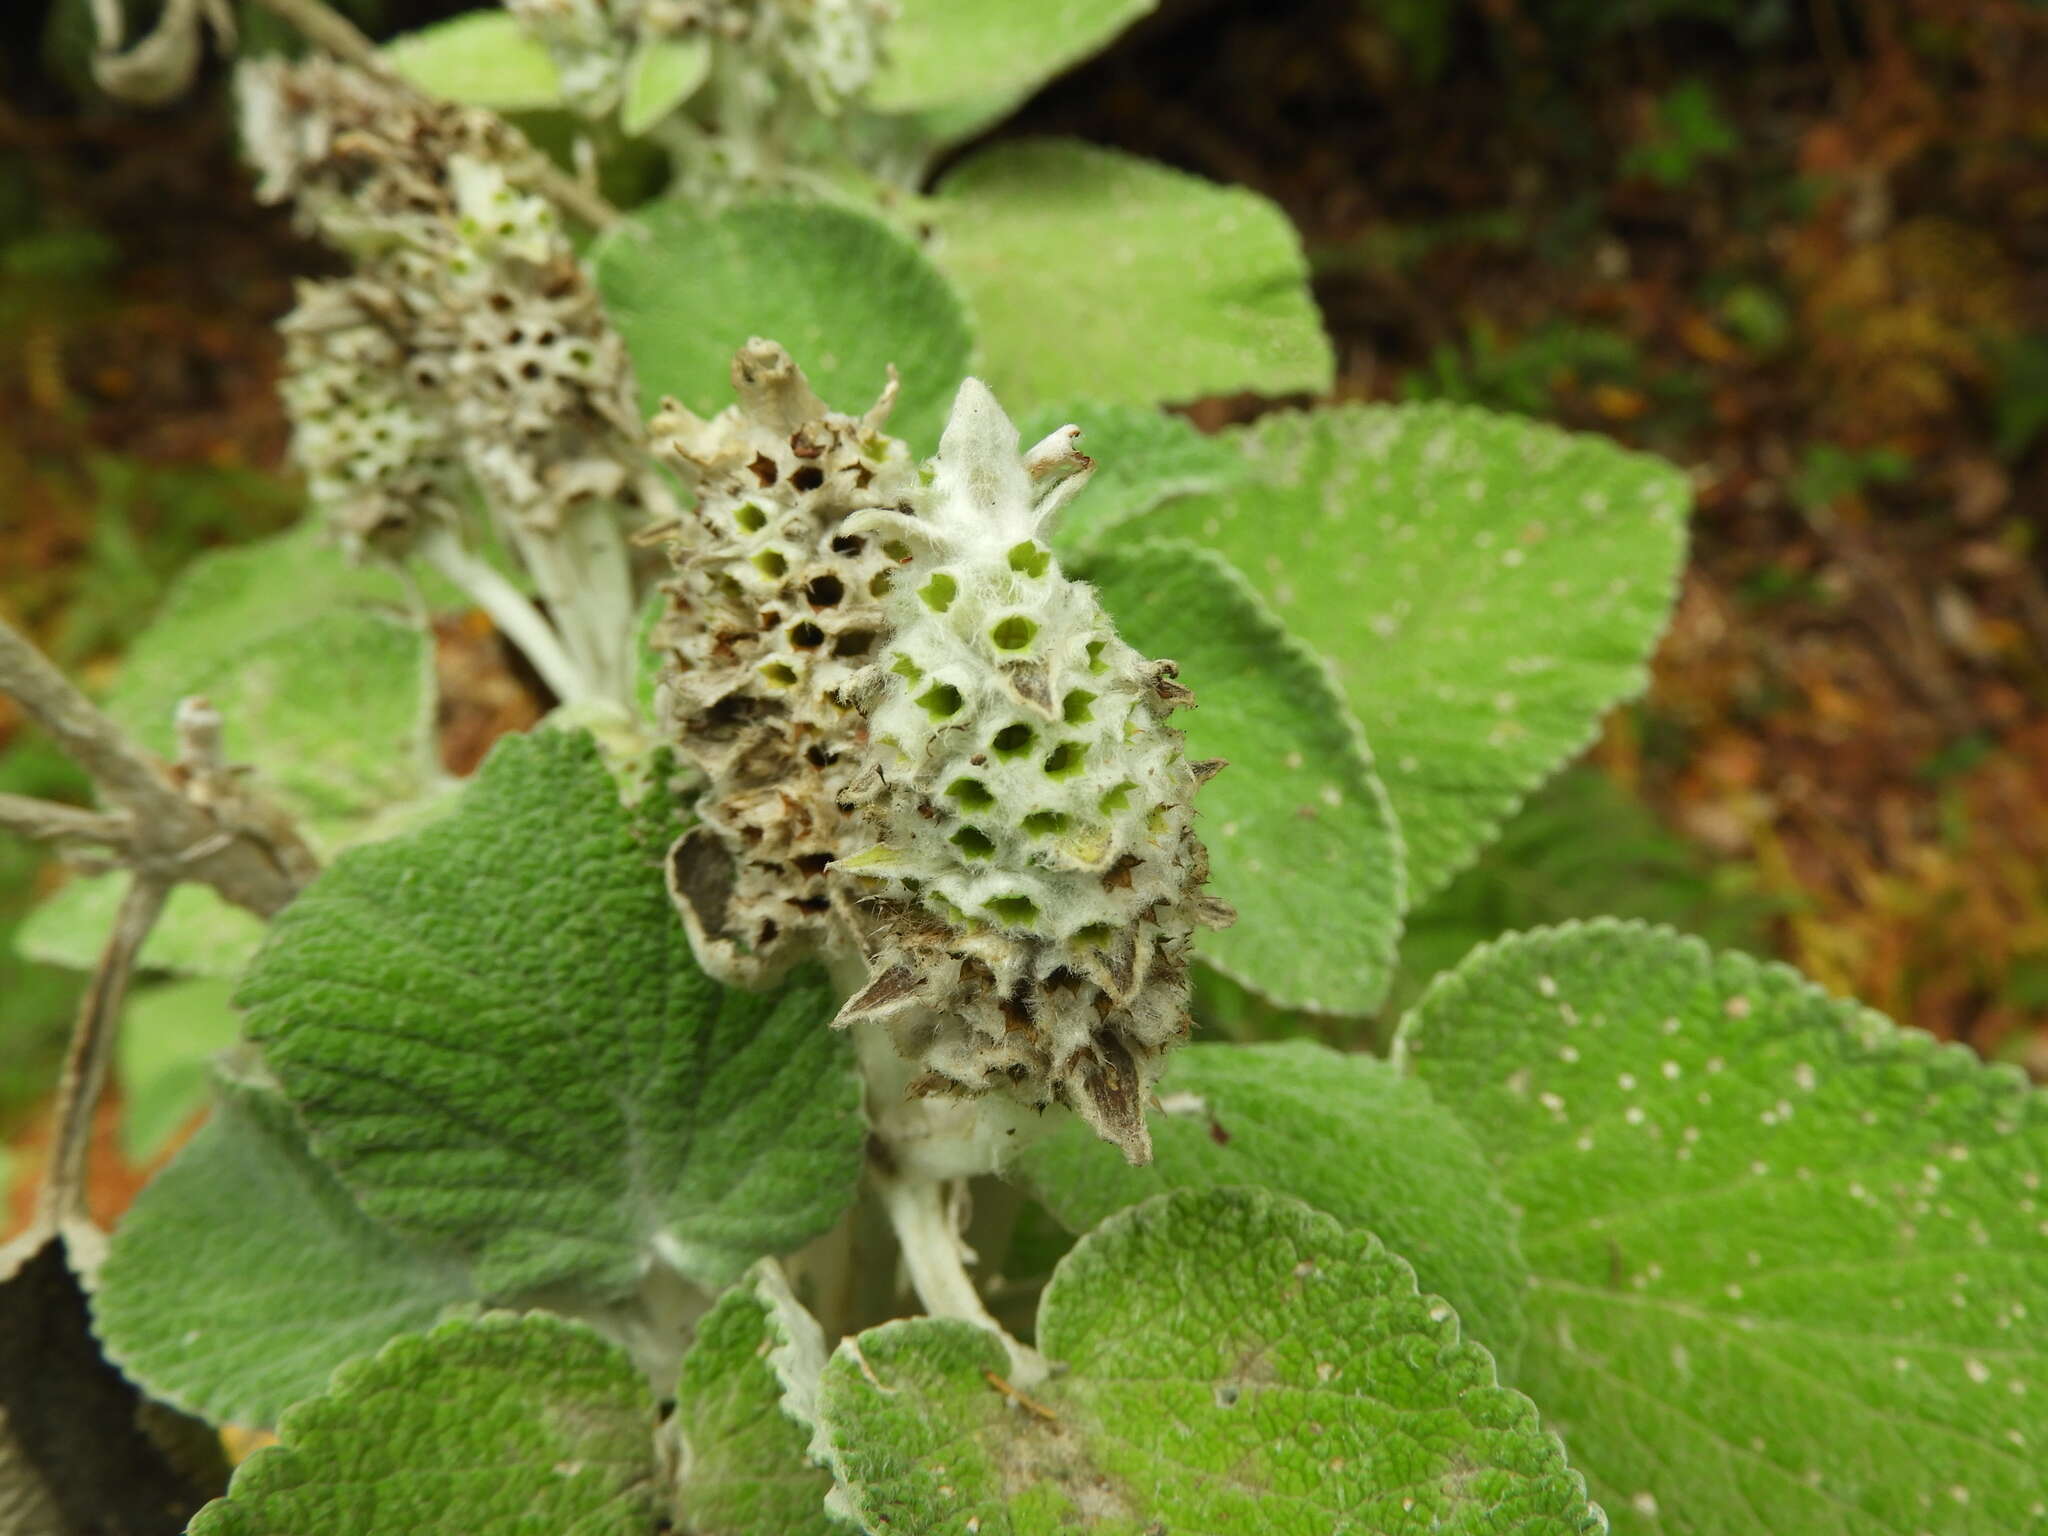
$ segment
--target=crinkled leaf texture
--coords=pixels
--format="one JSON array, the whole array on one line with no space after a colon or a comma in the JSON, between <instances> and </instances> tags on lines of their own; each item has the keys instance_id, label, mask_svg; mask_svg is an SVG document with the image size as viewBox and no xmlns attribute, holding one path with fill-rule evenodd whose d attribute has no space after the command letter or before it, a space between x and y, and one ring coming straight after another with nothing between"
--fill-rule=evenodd
<instances>
[{"instance_id":1,"label":"crinkled leaf texture","mask_svg":"<svg viewBox=\"0 0 2048 1536\"><path fill-rule=\"evenodd\" d=\"M374 1216L468 1256L480 1292L497 1299L556 1284L595 1300L625 1295L656 1257L700 1284L728 1284L759 1256L790 1250L829 1225L852 1195L864 1132L850 1045L828 1027L834 1003L821 982L804 979L771 996L726 991L698 970L664 887L659 865L679 826L672 798L658 791L627 808L588 734L548 731L501 740L451 816L411 836L344 854L282 913L236 997L319 1151Z\"/></svg>"},{"instance_id":2,"label":"crinkled leaf texture","mask_svg":"<svg viewBox=\"0 0 2048 1536\"><path fill-rule=\"evenodd\" d=\"M1084 400L1038 407L1020 418L1020 440L1034 444L1068 424L1082 427L1079 449L1096 463L1084 494L1062 511L1050 531L1054 548L1067 562L1080 558L1121 524L1176 497L1225 491L1245 481L1249 469L1233 442L1202 433L1184 417L1153 408Z\"/></svg>"},{"instance_id":3,"label":"crinkled leaf texture","mask_svg":"<svg viewBox=\"0 0 2048 1536\"><path fill-rule=\"evenodd\" d=\"M461 1265L417 1250L367 1216L331 1172L314 1157L287 1103L258 1085L222 1077L209 1121L137 1198L116 1229L94 1296L95 1325L110 1357L154 1396L215 1421L265 1427L291 1404L320 1392L335 1367L435 1321L444 1308L473 1295Z\"/></svg>"},{"instance_id":4,"label":"crinkled leaf texture","mask_svg":"<svg viewBox=\"0 0 2048 1536\"><path fill-rule=\"evenodd\" d=\"M766 1261L722 1297L697 1326L692 1348L682 1363L672 1424L680 1441L675 1499L681 1528L695 1536L832 1536L846 1529L826 1516L824 1504L834 1480L811 1459L817 1392L827 1352L819 1325L794 1299L777 1267Z\"/></svg>"},{"instance_id":5,"label":"crinkled leaf texture","mask_svg":"<svg viewBox=\"0 0 2048 1536\"><path fill-rule=\"evenodd\" d=\"M543 1314L492 1313L394 1339L376 1357L344 1366L325 1395L293 1407L280 1424L280 1444L260 1450L238 1470L226 1497L207 1506L190 1526L191 1536L645 1536L658 1517L653 1401L629 1358L586 1326Z\"/></svg>"},{"instance_id":6,"label":"crinkled leaf texture","mask_svg":"<svg viewBox=\"0 0 2048 1536\"><path fill-rule=\"evenodd\" d=\"M1325 389L1333 376L1333 358L1312 298L1297 235L1277 206L1241 188L1219 186L1127 155L1073 142L1044 140L1003 144L974 156L944 177L930 206L934 258L966 297L981 350L980 373L1012 412L1081 396L1138 405L1244 390L1272 394Z\"/></svg>"},{"instance_id":7,"label":"crinkled leaf texture","mask_svg":"<svg viewBox=\"0 0 2048 1536\"><path fill-rule=\"evenodd\" d=\"M1468 1130L1422 1087L1379 1060L1300 1040L1257 1045L1197 1044L1176 1052L1158 1089L1162 1110L1151 1117L1155 1161L1142 1169L1105 1157L1080 1125L1066 1126L1020 1156L1007 1172L1047 1205L1069 1230L1085 1231L1124 1207L1169 1190L1259 1186L1305 1201L1351 1228L1370 1231L1415 1267L1419 1284L1454 1305L1467 1333L1508 1364L1520 1346L1526 1271L1516 1239L1514 1218Z\"/></svg>"},{"instance_id":8,"label":"crinkled leaf texture","mask_svg":"<svg viewBox=\"0 0 2048 1536\"><path fill-rule=\"evenodd\" d=\"M1639 925L1601 922L1533 932L1481 949L1430 990L1401 1028L1401 1052L1410 1068L1464 1115L1523 1215L1522 1243L1534 1277L1520 1377L1566 1440L1621 1533L1642 1536L1996 1536L2048 1530L2048 1193L2048 1103L2020 1077L1825 993L1789 970Z\"/></svg>"},{"instance_id":9,"label":"crinkled leaf texture","mask_svg":"<svg viewBox=\"0 0 2048 1536\"><path fill-rule=\"evenodd\" d=\"M1603 711L1645 685L1645 660L1666 620L1682 560L1688 483L1674 466L1605 441L1463 406L1353 406L1270 415L1234 434L1252 473L1235 491L1172 502L1125 531L1190 538L1226 555L1258 588L1293 632L1327 659L1371 742L1408 846L1408 902L1420 903L1468 863L1525 794L1588 742Z\"/></svg>"},{"instance_id":10,"label":"crinkled leaf texture","mask_svg":"<svg viewBox=\"0 0 2048 1536\"><path fill-rule=\"evenodd\" d=\"M1364 1531L1406 1533L1597 1533L1606 1527L1528 1399L1497 1385L1491 1356L1466 1341L1448 1304L1417 1292L1412 1269L1370 1236L1265 1190L1227 1189L1166 1195L1112 1217L1063 1259L1042 1302L1039 1345L1066 1368L1023 1400L1002 1388L1008 1357L993 1335L968 1323L923 1319L891 1323L843 1343L827 1367L819 1407L835 1471L854 1509L871 1529L905 1533L1226 1532Z\"/></svg>"},{"instance_id":11,"label":"crinkled leaf texture","mask_svg":"<svg viewBox=\"0 0 2048 1536\"><path fill-rule=\"evenodd\" d=\"M1063 69L1099 50L1127 25L1153 9L1158 0L897 0L896 18L888 30L885 67L866 91L867 104L883 112L919 112L971 104L988 97L1019 98Z\"/></svg>"},{"instance_id":12,"label":"crinkled leaf texture","mask_svg":"<svg viewBox=\"0 0 2048 1536\"><path fill-rule=\"evenodd\" d=\"M1239 920L1226 930L1202 935L1201 959L1281 1003L1335 1013L1364 1013L1376 1006L1390 980L1403 909L1404 861L1400 831L1358 726L1322 662L1289 634L1239 574L1219 556L1182 541L1158 541L1107 549L1080 568L1098 586L1122 636L1146 655L1175 659L1199 706L1177 718L1193 759L1224 759L1229 766L1200 791L1201 830L1213 867L1208 889L1236 908Z\"/></svg>"},{"instance_id":13,"label":"crinkled leaf texture","mask_svg":"<svg viewBox=\"0 0 2048 1536\"><path fill-rule=\"evenodd\" d=\"M972 343L960 297L916 245L880 219L852 208L765 200L744 202L714 214L673 199L646 205L596 244L596 266L606 308L632 354L644 406L650 413L667 394L707 418L732 403L732 355L752 337L773 338L791 351L822 398L835 409L858 414L877 399L892 364L901 374L903 395L886 429L924 454L935 450L946 411L967 369Z\"/></svg>"},{"instance_id":14,"label":"crinkled leaf texture","mask_svg":"<svg viewBox=\"0 0 2048 1536\"><path fill-rule=\"evenodd\" d=\"M252 786L293 815L308 838L323 854L376 834L388 808L420 798L439 778L430 742L434 693L431 643L405 615L403 589L390 573L351 567L311 523L269 540L200 557L179 577L155 621L134 643L105 708L141 742L166 759L175 754L174 712L183 697L203 694L224 714L229 760L253 767ZM198 885L178 888L141 954L142 965L187 974L234 975L261 940L262 923ZM22 925L20 947L32 959L92 969L121 896L122 876L74 878Z\"/></svg>"}]
</instances>

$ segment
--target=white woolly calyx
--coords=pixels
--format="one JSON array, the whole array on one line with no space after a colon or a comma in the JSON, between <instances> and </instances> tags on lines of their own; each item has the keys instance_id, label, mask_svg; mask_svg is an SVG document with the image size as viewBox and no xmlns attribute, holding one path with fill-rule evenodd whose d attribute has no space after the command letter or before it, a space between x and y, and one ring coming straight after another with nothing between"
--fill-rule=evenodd
<instances>
[{"instance_id":1,"label":"white woolly calyx","mask_svg":"<svg viewBox=\"0 0 2048 1536\"><path fill-rule=\"evenodd\" d=\"M983 384L963 384L928 485L912 509L881 507L849 518L846 534L883 540L901 564L883 602L891 633L870 669L846 691L867 720L866 768L845 794L861 807L867 846L833 864L833 881L870 966L870 982L842 1010L839 1023L881 1022L922 1070L913 1093L973 1096L997 1091L1028 1104L1066 1103L1136 1163L1150 1157L1144 1110L1164 1051L1188 1033L1185 966L1194 929L1229 922L1229 909L1203 893L1208 858L1192 827L1194 791L1221 763L1191 763L1166 717L1192 699L1168 661L1147 661L1120 640L1091 587L1066 579L1043 537L1048 523L1093 471L1069 426L1021 455L1014 427Z\"/></svg>"},{"instance_id":2,"label":"white woolly calyx","mask_svg":"<svg viewBox=\"0 0 2048 1536\"><path fill-rule=\"evenodd\" d=\"M859 419L827 410L781 346L754 339L732 364L737 403L707 422L670 400L651 425L657 453L682 474L695 499L670 548L677 568L653 642L664 659L657 698L664 733L708 778L696 806L698 822L670 851L669 884L701 963L722 981L758 987L800 959L855 949L831 901L825 869L860 844L841 800L862 765L863 721L840 695L886 643L888 620L881 603L898 563L879 536L848 533L846 517L863 509L907 504L917 479L905 445L881 432L896 395L895 380Z\"/></svg>"}]
</instances>

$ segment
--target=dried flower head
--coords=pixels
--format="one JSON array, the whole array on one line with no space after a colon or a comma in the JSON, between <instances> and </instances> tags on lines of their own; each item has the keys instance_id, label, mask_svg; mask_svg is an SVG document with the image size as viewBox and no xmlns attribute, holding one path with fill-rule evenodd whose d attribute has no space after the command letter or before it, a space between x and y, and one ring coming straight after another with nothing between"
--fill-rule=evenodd
<instances>
[{"instance_id":1,"label":"dried flower head","mask_svg":"<svg viewBox=\"0 0 2048 1536\"><path fill-rule=\"evenodd\" d=\"M1229 922L1229 909L1203 893L1208 858L1193 828L1193 793L1222 764L1190 762L1168 715L1191 700L1170 662L1146 661L1119 638L1092 588L1067 578L1044 541L1046 525L1093 471L1070 426L1021 455L1015 429L984 385L970 379L961 390L916 515L884 510L852 517L847 531L899 540L904 562L887 597L890 642L853 691L868 722L867 769L848 794L862 805L869 846L834 865L833 875L856 906L872 980L843 1008L840 1023L884 1022L904 1055L923 1064L913 1093L974 1096L995 1091L1029 1104L1066 1103L1135 1162L1150 1157L1144 1110L1164 1051L1188 1034L1186 964L1195 928Z\"/></svg>"},{"instance_id":2,"label":"dried flower head","mask_svg":"<svg viewBox=\"0 0 2048 1536\"><path fill-rule=\"evenodd\" d=\"M698 823L675 847L668 862L671 887L703 965L728 982L757 986L800 958L853 948L832 907L825 872L857 835L841 805L849 781L862 765L863 721L841 695L886 642L888 621L881 603L896 566L880 538L847 533L844 520L862 509L904 504L918 483L906 447L881 431L896 395L895 384L859 419L828 411L781 347L757 339L739 352L732 367L737 403L707 423L671 401L651 424L657 448L696 494L672 548L677 570L654 642L666 659L657 696L665 733L708 778L697 805Z\"/></svg>"},{"instance_id":3,"label":"dried flower head","mask_svg":"<svg viewBox=\"0 0 2048 1536\"><path fill-rule=\"evenodd\" d=\"M510 532L557 529L575 509L599 503L634 505L663 496L644 448L630 363L549 203L516 185L537 154L514 129L490 113L426 99L395 82L316 57L245 65L239 77L244 137L267 200L293 199L302 223L356 259L352 276L302 285L299 305L284 325L289 344L284 394L295 425L294 451L309 473L315 500L352 548L402 555L431 527L452 523L473 489Z\"/></svg>"}]
</instances>

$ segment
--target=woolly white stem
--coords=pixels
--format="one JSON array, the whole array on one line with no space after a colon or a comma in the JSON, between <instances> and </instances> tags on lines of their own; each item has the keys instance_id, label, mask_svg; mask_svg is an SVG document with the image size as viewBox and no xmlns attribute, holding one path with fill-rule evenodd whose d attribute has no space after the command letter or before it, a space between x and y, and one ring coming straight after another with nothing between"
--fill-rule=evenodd
<instances>
[{"instance_id":1,"label":"woolly white stem","mask_svg":"<svg viewBox=\"0 0 2048 1536\"><path fill-rule=\"evenodd\" d=\"M531 574L568 649L588 683L590 692L624 706L630 703L630 657L636 614L632 600L629 555L612 506L601 505L569 513L560 529L544 531L531 528L515 516L504 520L524 564Z\"/></svg>"},{"instance_id":2,"label":"woolly white stem","mask_svg":"<svg viewBox=\"0 0 2048 1536\"><path fill-rule=\"evenodd\" d=\"M420 541L418 548L423 559L475 601L497 627L523 653L554 692L566 703L582 701L595 691L558 636L531 602L486 562L464 550L452 533L439 529Z\"/></svg>"},{"instance_id":3,"label":"woolly white stem","mask_svg":"<svg viewBox=\"0 0 2048 1536\"><path fill-rule=\"evenodd\" d=\"M940 1184L931 1180L899 1178L871 1168L873 1180L894 1229L913 1288L930 1316L963 1320L988 1329L1000 1339L1010 1357L1010 1385L1026 1389L1046 1379L1050 1371L1042 1355L1011 1336L990 1316L966 1270L963 1244L948 1213Z\"/></svg>"}]
</instances>

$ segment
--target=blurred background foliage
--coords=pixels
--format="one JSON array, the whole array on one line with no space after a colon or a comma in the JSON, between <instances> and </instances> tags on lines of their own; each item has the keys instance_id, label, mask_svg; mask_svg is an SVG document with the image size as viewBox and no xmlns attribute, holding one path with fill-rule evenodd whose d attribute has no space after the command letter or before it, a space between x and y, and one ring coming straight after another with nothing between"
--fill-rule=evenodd
<instances>
[{"instance_id":1,"label":"blurred background foliage","mask_svg":"<svg viewBox=\"0 0 2048 1536\"><path fill-rule=\"evenodd\" d=\"M999 134L1058 132L1123 147L1275 197L1300 226L1340 358L1343 398L1468 400L1613 435L1690 467L1700 495L1693 562L1647 698L1616 714L1584 761L1533 800L1492 853L1416 917L1405 949L1401 999L1475 942L1506 929L1611 911L1665 922L1790 962L1900 1018L2048 1076L2048 99L2048 4L2025 0L1171 0L1109 53L1049 89ZM293 519L271 325L327 257L250 199L213 76L194 102L151 114L111 110L83 83L79 0L20 0L0 23L0 605L89 681L103 686L170 575L199 551L270 532ZM17 844L0 844L0 1141L18 1174L38 1157L39 1114L78 981L12 955L11 925L60 875ZM441 631L445 758L459 770L535 705L473 616ZM0 789L77 798L77 775L0 705ZM175 1138L117 1136L115 1103L101 1160L108 1212ZM1210 979L1203 1005L1216 1025L1244 1035L1296 1028ZM385 33L467 8L454 0L354 0L357 19ZM1206 428L1249 417L1261 403L1230 398L1189 409ZM1309 1020L1335 1039L1368 1044L1384 1021Z\"/></svg>"}]
</instances>

